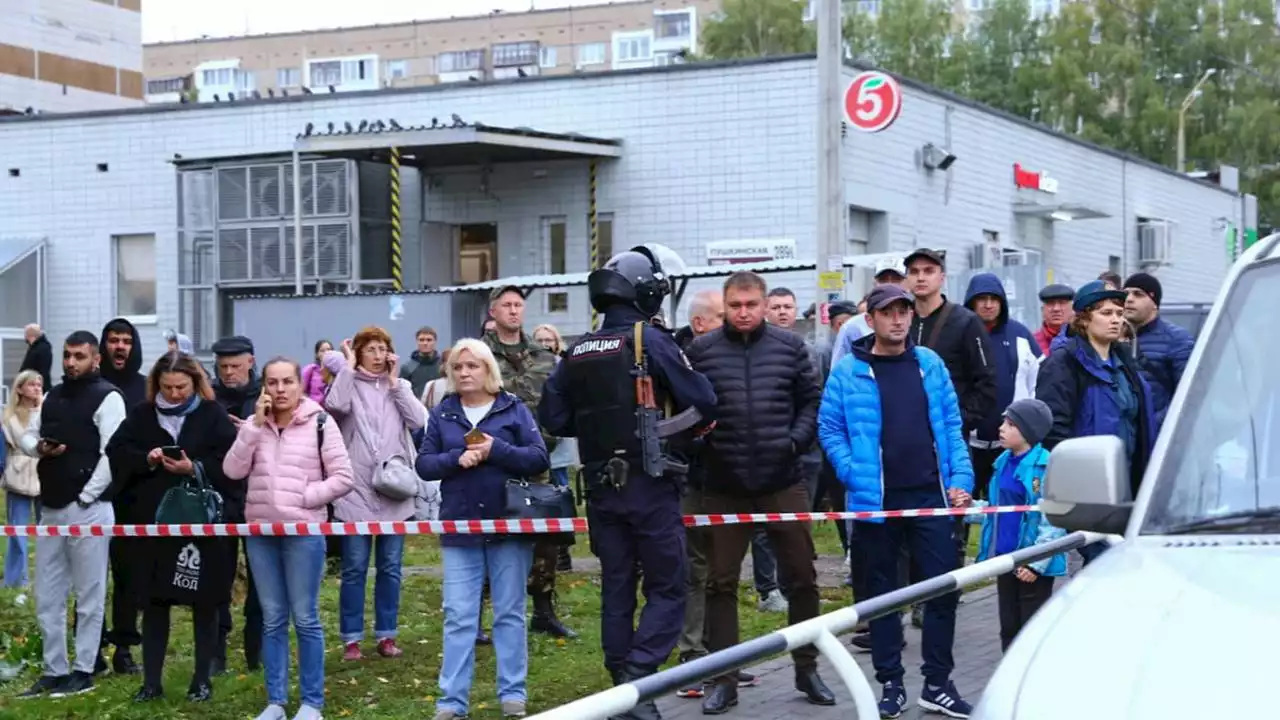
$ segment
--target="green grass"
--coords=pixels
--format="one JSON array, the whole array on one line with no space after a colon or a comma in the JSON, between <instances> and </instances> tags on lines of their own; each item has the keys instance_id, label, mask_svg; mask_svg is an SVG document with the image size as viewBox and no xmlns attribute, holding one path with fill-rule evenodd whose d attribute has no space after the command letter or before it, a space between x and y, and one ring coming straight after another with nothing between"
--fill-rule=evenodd
<instances>
[{"instance_id":1,"label":"green grass","mask_svg":"<svg viewBox=\"0 0 1280 720\"><path fill-rule=\"evenodd\" d=\"M0 588L0 644L8 661L25 660L31 664L20 678L0 686L0 720L54 720L64 718L92 718L96 720L149 720L156 717L224 720L254 717L266 703L261 673L245 674L236 631L230 656L232 673L214 680L214 700L207 704L190 704L183 699L192 671L193 650L188 611L175 611L165 674L166 701L137 705L131 702L141 678L103 676L94 692L74 698L19 701L13 697L38 676L40 664L38 629L30 596L24 605L15 604L19 592ZM397 660L370 658L358 663L343 663L337 629L338 579L326 578L319 605L326 632L326 717L362 720L430 717L438 691L436 683L440 665L442 618L440 581L422 574L405 574L400 613L400 643L406 654ZM530 635L528 686L531 712L544 710L609 687L600 651L598 578L579 573L563 574L559 582L559 606L562 619L582 635L575 641L556 641L540 635ZM493 648L479 647L471 697L473 718L500 718L495 695ZM785 626L785 615L758 613L753 592L745 584L740 595L741 639L759 636ZM439 566L439 549L435 537L412 537L407 542L405 567ZM818 524L814 540L821 555L840 557L840 547L833 523ZM849 592L844 588L822 590L824 613L850 602ZM296 664L292 670L291 710L297 709ZM576 557L587 554L585 541L573 547Z\"/></svg>"}]
</instances>

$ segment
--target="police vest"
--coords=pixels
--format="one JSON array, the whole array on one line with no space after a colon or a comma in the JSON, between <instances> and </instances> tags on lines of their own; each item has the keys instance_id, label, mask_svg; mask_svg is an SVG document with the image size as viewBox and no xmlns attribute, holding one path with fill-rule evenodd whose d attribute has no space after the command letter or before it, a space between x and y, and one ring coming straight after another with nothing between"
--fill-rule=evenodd
<instances>
[{"instance_id":1,"label":"police vest","mask_svg":"<svg viewBox=\"0 0 1280 720\"><path fill-rule=\"evenodd\" d=\"M634 348L631 327L602 330L585 335L569 348L561 368L570 405L573 409L580 459L583 464L605 462L615 457L631 462L640 462L641 450L637 436Z\"/></svg>"}]
</instances>

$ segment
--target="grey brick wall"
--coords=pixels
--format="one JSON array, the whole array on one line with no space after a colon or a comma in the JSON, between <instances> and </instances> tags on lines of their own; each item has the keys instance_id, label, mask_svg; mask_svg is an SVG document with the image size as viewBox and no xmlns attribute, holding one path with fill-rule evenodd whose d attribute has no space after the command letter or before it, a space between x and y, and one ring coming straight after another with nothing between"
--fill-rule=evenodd
<instances>
[{"instance_id":1,"label":"grey brick wall","mask_svg":"<svg viewBox=\"0 0 1280 720\"><path fill-rule=\"evenodd\" d=\"M615 214L614 250L645 242L665 242L693 265L705 265L704 244L715 240L783 238L796 239L801 258L814 254L814 69L811 60L670 72L597 74L577 78L496 85L465 84L426 92L317 96L309 101L0 122L0 166L22 168L19 179L0 173L0 215L4 234L48 237L46 324L52 338L78 328L100 329L114 306L113 235L145 232L157 235L158 323L141 329L148 358L163 350L162 329L178 325L175 154L190 158L285 152L305 124L391 117L408 126L458 114L468 121L623 138L624 157L600 164L599 211ZM893 249L928 243L960 252L989 229L1014 236L1012 163L1050 172L1061 182L1058 200L1101 207L1112 218L1059 224L1047 257L1058 275L1076 282L1093 276L1116 254L1134 270L1134 215L1166 217L1179 222L1175 264L1160 271L1170 299L1211 298L1225 270L1225 254L1212 229L1214 217L1234 217L1234 200L1229 194L1118 159L1036 130L908 88L902 116L892 128L875 136L852 134L845 144L847 202L888 211ZM422 221L498 223L502 274L546 273L550 261L540 236L540 217L563 216L568 219L569 271L587 268L587 163L572 161L496 167L484 196L476 170L424 173ZM959 157L948 182L916 169L915 149L927 141L944 144L950 115L950 147ZM589 311L584 290L573 291L567 316L547 316L542 299L531 300L530 324L550 319L568 334L585 330ZM809 273L770 277L770 282L794 286L803 305L813 298ZM405 257L412 263L445 261L426 247L426 259Z\"/></svg>"}]
</instances>

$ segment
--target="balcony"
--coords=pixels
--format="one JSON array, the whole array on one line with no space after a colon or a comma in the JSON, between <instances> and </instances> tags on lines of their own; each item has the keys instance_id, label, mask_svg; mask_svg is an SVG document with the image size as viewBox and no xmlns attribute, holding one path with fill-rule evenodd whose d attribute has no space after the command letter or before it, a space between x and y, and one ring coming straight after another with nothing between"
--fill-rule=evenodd
<instances>
[{"instance_id":1,"label":"balcony","mask_svg":"<svg viewBox=\"0 0 1280 720\"><path fill-rule=\"evenodd\" d=\"M197 66L193 72L196 93L198 102L212 102L216 100L224 100L233 94L247 94L256 88L256 81L254 73L239 68L239 58L230 60L210 61Z\"/></svg>"},{"instance_id":2,"label":"balcony","mask_svg":"<svg viewBox=\"0 0 1280 720\"><path fill-rule=\"evenodd\" d=\"M380 88L379 61L378 55L366 55L308 60L305 66L304 85L318 92L331 86L334 92L348 92L374 90Z\"/></svg>"},{"instance_id":3,"label":"balcony","mask_svg":"<svg viewBox=\"0 0 1280 720\"><path fill-rule=\"evenodd\" d=\"M693 50L697 44L697 20L695 7L686 9L666 11L662 10L655 10L653 38L653 53L667 52L672 53L682 50Z\"/></svg>"},{"instance_id":4,"label":"balcony","mask_svg":"<svg viewBox=\"0 0 1280 720\"><path fill-rule=\"evenodd\" d=\"M442 53L436 59L437 80L441 83L465 82L473 80L486 80L484 65L486 50L468 50Z\"/></svg>"},{"instance_id":5,"label":"balcony","mask_svg":"<svg viewBox=\"0 0 1280 720\"><path fill-rule=\"evenodd\" d=\"M145 99L147 103L179 103L193 88L194 80L192 75L151 79L146 80Z\"/></svg>"}]
</instances>

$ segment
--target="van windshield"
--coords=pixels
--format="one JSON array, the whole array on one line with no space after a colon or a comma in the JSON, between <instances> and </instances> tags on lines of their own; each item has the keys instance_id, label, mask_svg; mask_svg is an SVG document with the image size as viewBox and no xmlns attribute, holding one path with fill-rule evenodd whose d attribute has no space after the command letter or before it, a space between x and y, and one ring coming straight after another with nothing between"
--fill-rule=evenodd
<instances>
[{"instance_id":1,"label":"van windshield","mask_svg":"<svg viewBox=\"0 0 1280 720\"><path fill-rule=\"evenodd\" d=\"M1161 534L1226 516L1240 516L1280 507L1280 328L1275 319L1280 303L1280 261L1270 261L1243 271L1224 304L1223 315L1209 336L1200 339L1207 344L1199 368L1182 382L1192 382L1181 413L1167 417L1163 431L1173 433L1156 477L1147 479L1157 483L1141 527L1144 534ZM1278 526L1269 522L1272 532Z\"/></svg>"}]
</instances>

